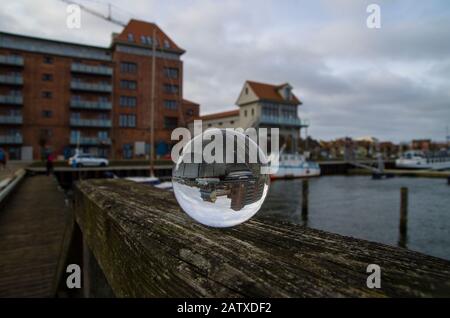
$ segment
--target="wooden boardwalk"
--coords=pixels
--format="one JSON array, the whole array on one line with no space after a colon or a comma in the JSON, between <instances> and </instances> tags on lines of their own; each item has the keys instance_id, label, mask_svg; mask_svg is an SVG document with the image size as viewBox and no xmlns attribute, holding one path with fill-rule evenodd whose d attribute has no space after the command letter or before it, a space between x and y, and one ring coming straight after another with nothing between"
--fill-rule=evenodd
<instances>
[{"instance_id":1,"label":"wooden boardwalk","mask_svg":"<svg viewBox=\"0 0 450 318\"><path fill-rule=\"evenodd\" d=\"M25 178L11 196L0 209L0 297L53 297L53 286L64 229L68 209L65 205L63 192L58 189L55 178L44 176L36 176Z\"/></svg>"}]
</instances>

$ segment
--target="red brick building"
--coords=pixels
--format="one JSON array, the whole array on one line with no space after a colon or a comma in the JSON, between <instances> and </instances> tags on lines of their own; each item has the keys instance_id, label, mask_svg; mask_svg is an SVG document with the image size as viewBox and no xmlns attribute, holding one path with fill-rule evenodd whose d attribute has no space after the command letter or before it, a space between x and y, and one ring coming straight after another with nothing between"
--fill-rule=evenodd
<instances>
[{"instance_id":1,"label":"red brick building","mask_svg":"<svg viewBox=\"0 0 450 318\"><path fill-rule=\"evenodd\" d=\"M185 125L190 119L199 115L199 105L183 99L183 63L181 59L184 50L179 47L155 24L132 19L120 34L113 34L111 46L107 48L50 40L0 32L0 147L6 150L10 159L39 159L48 152L68 158L77 147L86 152L117 159L148 158L150 147L152 88L154 87L155 121L154 150L159 157L167 154L171 147L170 134L174 128ZM155 63L153 71L153 54ZM154 71L154 86L152 81Z\"/></svg>"}]
</instances>

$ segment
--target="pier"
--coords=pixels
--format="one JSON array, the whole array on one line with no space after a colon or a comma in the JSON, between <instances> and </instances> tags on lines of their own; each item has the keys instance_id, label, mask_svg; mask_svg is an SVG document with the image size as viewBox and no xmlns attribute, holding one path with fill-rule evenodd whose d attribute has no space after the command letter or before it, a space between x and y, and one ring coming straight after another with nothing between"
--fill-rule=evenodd
<instances>
[{"instance_id":1,"label":"pier","mask_svg":"<svg viewBox=\"0 0 450 318\"><path fill-rule=\"evenodd\" d=\"M107 179L104 172L112 172L123 177L148 173L148 166L115 166L99 168L56 167L55 177L42 175L41 168L28 168L27 174L16 170L17 183L9 182L10 191L3 200L0 210L0 297L256 297L437 297L450 295L450 262L405 249L356 239L279 221L257 218L233 228L217 229L203 226L190 219L178 206L173 193L121 179ZM66 267L70 264L80 264L82 272L82 289L68 289L66 285ZM380 265L382 272L382 289L367 288L367 267L371 264ZM402 205L400 209L400 241L406 237L407 203L406 190L402 190ZM341 162L331 162L324 165L329 170L327 174L352 174L350 167ZM73 197L69 203L60 186L62 175L69 176ZM308 181L303 182L302 218L308 220ZM158 166L160 174L171 173L171 166Z\"/></svg>"},{"instance_id":2,"label":"pier","mask_svg":"<svg viewBox=\"0 0 450 318\"><path fill-rule=\"evenodd\" d=\"M75 181L82 179L105 178L111 178L112 176L121 177L150 176L150 165L139 162L135 164L116 164L106 167L87 167L75 168L63 164L55 166L54 173L57 178L60 185L66 188L70 188ZM353 169L352 165L343 161L323 161L319 163L322 175L332 175L349 174ZM162 179L171 179L173 164L169 161L163 164L158 164L154 166L154 172L156 176ZM31 166L26 168L28 174L45 174L46 168L42 166ZM361 160L360 163L369 165L376 163L376 160ZM394 166L394 162L385 162L385 166L390 168Z\"/></svg>"},{"instance_id":3,"label":"pier","mask_svg":"<svg viewBox=\"0 0 450 318\"><path fill-rule=\"evenodd\" d=\"M34 177L25 177L4 200L0 209L0 297L52 297L54 293L54 282L65 224L68 214L68 208L65 204L64 193L59 187L54 177L40 176Z\"/></svg>"},{"instance_id":4,"label":"pier","mask_svg":"<svg viewBox=\"0 0 450 318\"><path fill-rule=\"evenodd\" d=\"M332 297L415 297L448 296L450 292L450 262L408 250L342 236L291 224L254 219L239 226L226 229L217 229L203 226L195 222L181 211L172 193L124 180L84 180L76 183L74 197L74 220L69 226L72 237L65 237L67 259L60 260L59 285L58 294L70 295L71 291L64 287L64 264L72 263L83 264L82 271L86 280L83 295L93 297L111 293L118 297ZM367 288L367 267L371 264L378 264L382 271L382 287L378 289Z\"/></svg>"}]
</instances>

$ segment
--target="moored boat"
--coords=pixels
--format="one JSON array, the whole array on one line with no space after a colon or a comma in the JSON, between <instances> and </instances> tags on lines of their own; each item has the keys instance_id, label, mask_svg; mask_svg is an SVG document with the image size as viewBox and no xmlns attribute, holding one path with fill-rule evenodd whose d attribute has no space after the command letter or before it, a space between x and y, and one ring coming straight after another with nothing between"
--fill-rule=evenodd
<instances>
[{"instance_id":1,"label":"moored boat","mask_svg":"<svg viewBox=\"0 0 450 318\"><path fill-rule=\"evenodd\" d=\"M284 154L280 155L278 164L273 163L273 168L277 168L275 173L271 174L271 179L279 179L298 178L307 177L320 176L321 172L319 164L315 162L306 160L304 156L300 154Z\"/></svg>"},{"instance_id":2,"label":"moored boat","mask_svg":"<svg viewBox=\"0 0 450 318\"><path fill-rule=\"evenodd\" d=\"M400 168L415 169L420 169L443 170L450 169L450 155L448 151L442 151L438 153L434 154L426 154L421 151L413 151L406 151L400 158L396 160L396 167Z\"/></svg>"}]
</instances>

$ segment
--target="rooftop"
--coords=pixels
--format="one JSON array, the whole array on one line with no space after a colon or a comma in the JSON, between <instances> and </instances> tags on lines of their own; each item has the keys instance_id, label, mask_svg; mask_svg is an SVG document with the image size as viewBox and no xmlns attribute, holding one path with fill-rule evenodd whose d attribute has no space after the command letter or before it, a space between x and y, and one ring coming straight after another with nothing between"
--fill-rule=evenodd
<instances>
[{"instance_id":1,"label":"rooftop","mask_svg":"<svg viewBox=\"0 0 450 318\"><path fill-rule=\"evenodd\" d=\"M235 116L239 116L239 109L234 110L228 111L218 113L208 114L200 117L199 119L204 120L210 120L223 118Z\"/></svg>"},{"instance_id":2,"label":"rooftop","mask_svg":"<svg viewBox=\"0 0 450 318\"><path fill-rule=\"evenodd\" d=\"M246 82L257 96L261 100L274 102L279 103L286 103L298 105L303 103L292 93L291 97L288 101L282 96L280 92L282 88L286 86L291 86L287 83L285 83L280 85L276 85L258 82L252 81L246 81Z\"/></svg>"},{"instance_id":3,"label":"rooftop","mask_svg":"<svg viewBox=\"0 0 450 318\"><path fill-rule=\"evenodd\" d=\"M186 51L181 48L169 37L154 23L152 23L134 19L131 19L125 27L120 34L116 35L113 40L114 43L120 42L121 43L131 44L141 46L152 47L153 43L153 36L155 33L156 41L156 48L175 52L181 54L182 54Z\"/></svg>"}]
</instances>

